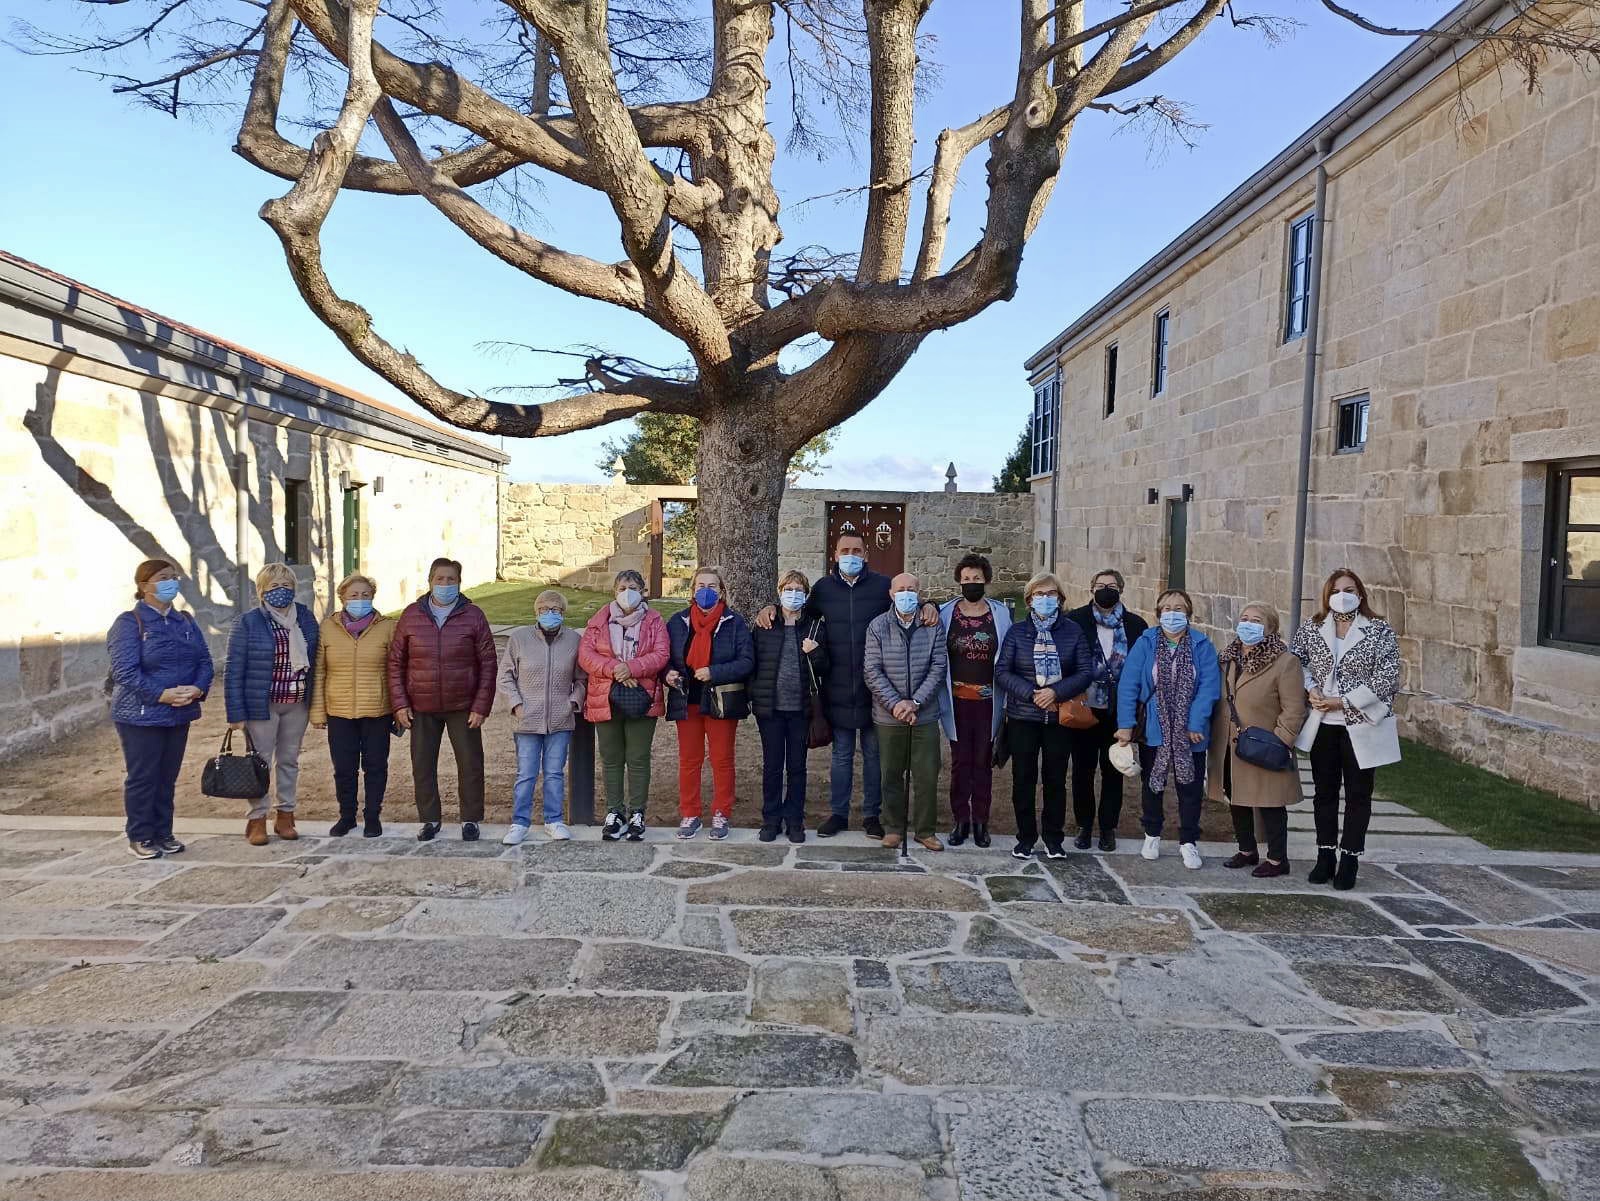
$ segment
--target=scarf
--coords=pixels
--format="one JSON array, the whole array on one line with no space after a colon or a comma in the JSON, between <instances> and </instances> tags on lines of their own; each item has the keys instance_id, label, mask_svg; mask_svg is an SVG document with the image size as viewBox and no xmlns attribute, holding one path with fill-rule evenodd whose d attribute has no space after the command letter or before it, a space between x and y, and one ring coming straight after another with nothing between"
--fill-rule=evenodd
<instances>
[{"instance_id":1,"label":"scarf","mask_svg":"<svg viewBox=\"0 0 1600 1201\"><path fill-rule=\"evenodd\" d=\"M1119 601L1108 614L1101 611L1098 606L1090 605L1090 611L1096 626L1113 630L1113 644L1111 656L1105 656L1098 637L1091 640L1093 653L1101 666L1091 687L1090 706L1109 710L1111 694L1116 689L1129 648L1124 620L1125 608Z\"/></svg>"},{"instance_id":2,"label":"scarf","mask_svg":"<svg viewBox=\"0 0 1600 1201\"><path fill-rule=\"evenodd\" d=\"M1150 791L1159 794L1165 789L1169 772L1174 773L1179 784L1190 784L1194 778L1194 761L1187 735L1187 713L1197 688L1191 637L1186 636L1178 640L1174 651L1167 650L1164 637L1157 640L1155 700L1162 742L1157 749L1149 780Z\"/></svg>"},{"instance_id":3,"label":"scarf","mask_svg":"<svg viewBox=\"0 0 1600 1201\"><path fill-rule=\"evenodd\" d=\"M297 618L297 604L291 603L285 610L279 610L263 603L262 607L271 619L287 630L289 639L290 670L293 675L303 675L309 668L309 657L307 644Z\"/></svg>"},{"instance_id":4,"label":"scarf","mask_svg":"<svg viewBox=\"0 0 1600 1201\"><path fill-rule=\"evenodd\" d=\"M1033 654L1036 682L1040 688L1057 682L1063 678L1060 656L1052 632L1054 619L1044 620L1033 615L1032 619L1036 632Z\"/></svg>"},{"instance_id":5,"label":"scarf","mask_svg":"<svg viewBox=\"0 0 1600 1201\"><path fill-rule=\"evenodd\" d=\"M1237 666L1240 678L1252 676L1272 665L1288 648L1280 636L1271 633L1253 647L1246 647L1236 638L1219 657L1224 667L1231 664Z\"/></svg>"},{"instance_id":6,"label":"scarf","mask_svg":"<svg viewBox=\"0 0 1600 1201\"><path fill-rule=\"evenodd\" d=\"M631 613L625 614L615 601L609 605L608 633L614 656L625 663L636 658L639 639L637 628L642 621L648 606L642 601Z\"/></svg>"},{"instance_id":7,"label":"scarf","mask_svg":"<svg viewBox=\"0 0 1600 1201\"><path fill-rule=\"evenodd\" d=\"M692 635L685 657L686 665L692 670L711 666L713 634L725 612L725 601L719 597L717 604L709 610L701 610L698 605L691 605L687 612Z\"/></svg>"},{"instance_id":8,"label":"scarf","mask_svg":"<svg viewBox=\"0 0 1600 1201\"><path fill-rule=\"evenodd\" d=\"M376 609L360 620L353 618L346 612L341 612L340 619L348 633L353 637L359 637L376 619L378 615Z\"/></svg>"}]
</instances>

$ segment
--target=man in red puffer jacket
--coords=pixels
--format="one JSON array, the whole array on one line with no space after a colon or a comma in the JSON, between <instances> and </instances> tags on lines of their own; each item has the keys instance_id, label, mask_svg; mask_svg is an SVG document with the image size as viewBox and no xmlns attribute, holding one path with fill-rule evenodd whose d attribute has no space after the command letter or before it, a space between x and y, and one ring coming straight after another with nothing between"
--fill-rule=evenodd
<instances>
[{"instance_id":1,"label":"man in red puffer jacket","mask_svg":"<svg viewBox=\"0 0 1600 1201\"><path fill-rule=\"evenodd\" d=\"M463 841L477 841L484 812L484 754L480 729L491 712L497 677L497 660L490 626L482 610L460 593L461 563L440 557L429 568L429 592L405 608L398 621L388 658L388 686L397 724L412 731L411 757L416 805L422 826L417 840L430 841L439 833L442 817L437 778L438 758L444 733L448 732L457 766Z\"/></svg>"}]
</instances>

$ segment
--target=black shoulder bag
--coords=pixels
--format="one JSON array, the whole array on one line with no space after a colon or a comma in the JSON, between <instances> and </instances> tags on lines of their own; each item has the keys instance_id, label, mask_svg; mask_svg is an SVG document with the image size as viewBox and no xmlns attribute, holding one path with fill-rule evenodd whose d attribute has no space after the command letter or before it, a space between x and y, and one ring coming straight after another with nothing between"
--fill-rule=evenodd
<instances>
[{"instance_id":1,"label":"black shoulder bag","mask_svg":"<svg viewBox=\"0 0 1600 1201\"><path fill-rule=\"evenodd\" d=\"M206 796L225 799L256 800L266 795L269 789L270 771L266 759L255 750L248 729L244 729L245 754L236 755L231 752L231 742L234 731L230 729L225 736L219 754L206 762L202 772L201 791Z\"/></svg>"},{"instance_id":2,"label":"black shoulder bag","mask_svg":"<svg viewBox=\"0 0 1600 1201\"><path fill-rule=\"evenodd\" d=\"M1270 730L1257 726L1243 727L1235 706L1233 684L1229 683L1225 694L1233 726L1240 730L1235 741L1236 754L1243 761L1268 771L1289 771L1295 767L1292 749ZM1237 668L1232 677L1237 678Z\"/></svg>"}]
</instances>

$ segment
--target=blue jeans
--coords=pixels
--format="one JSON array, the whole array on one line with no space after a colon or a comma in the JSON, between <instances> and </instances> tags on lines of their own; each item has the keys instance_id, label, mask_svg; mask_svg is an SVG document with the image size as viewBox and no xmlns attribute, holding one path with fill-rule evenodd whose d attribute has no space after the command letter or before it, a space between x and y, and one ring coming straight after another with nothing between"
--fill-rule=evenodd
<instances>
[{"instance_id":1,"label":"blue jeans","mask_svg":"<svg viewBox=\"0 0 1600 1201\"><path fill-rule=\"evenodd\" d=\"M858 735L863 759L863 818L878 819L881 809L881 788L879 746L876 728L870 724L861 730L835 727L833 731L832 760L830 779L830 811L835 816L848 820L852 793L854 759Z\"/></svg>"},{"instance_id":2,"label":"blue jeans","mask_svg":"<svg viewBox=\"0 0 1600 1201\"><path fill-rule=\"evenodd\" d=\"M560 822L564 815L566 763L572 735L571 730L545 734L515 733L518 773L514 789L513 824L531 825L535 786L542 772L544 782L543 811L545 823Z\"/></svg>"}]
</instances>

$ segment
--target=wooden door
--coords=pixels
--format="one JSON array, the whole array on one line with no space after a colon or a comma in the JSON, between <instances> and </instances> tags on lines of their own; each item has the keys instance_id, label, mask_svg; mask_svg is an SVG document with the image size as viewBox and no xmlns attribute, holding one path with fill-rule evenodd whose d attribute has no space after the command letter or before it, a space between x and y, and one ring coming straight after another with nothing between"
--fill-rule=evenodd
<instances>
[{"instance_id":1,"label":"wooden door","mask_svg":"<svg viewBox=\"0 0 1600 1201\"><path fill-rule=\"evenodd\" d=\"M827 539L824 551L824 571L832 568L833 549L840 534L846 531L859 534L866 540L868 563L871 569L892 577L904 569L905 554L904 541L905 511L903 504L869 504L829 502L827 512Z\"/></svg>"}]
</instances>

